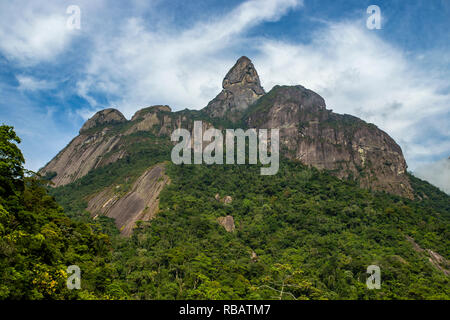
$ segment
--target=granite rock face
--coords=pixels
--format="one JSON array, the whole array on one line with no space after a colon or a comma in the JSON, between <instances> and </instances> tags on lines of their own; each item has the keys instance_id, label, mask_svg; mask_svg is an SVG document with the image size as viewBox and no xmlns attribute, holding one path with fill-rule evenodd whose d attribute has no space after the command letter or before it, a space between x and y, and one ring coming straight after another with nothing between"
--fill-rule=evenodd
<instances>
[{"instance_id":1,"label":"granite rock face","mask_svg":"<svg viewBox=\"0 0 450 320\"><path fill-rule=\"evenodd\" d=\"M99 111L93 117L86 121L80 130L80 134L76 137L54 158L39 172L43 174L53 173L54 177L52 181L56 187L70 183L84 176L91 170L116 161L125 155L123 153L109 154L116 147L120 140L120 135L110 135L108 132L112 126L127 122L127 120L120 111L111 108ZM104 157L108 154L111 156Z\"/></svg>"},{"instance_id":2,"label":"granite rock face","mask_svg":"<svg viewBox=\"0 0 450 320\"><path fill-rule=\"evenodd\" d=\"M147 221L152 219L156 216L159 205L159 195L165 185L169 184L170 180L165 174L165 168L163 164L158 164L145 171L136 181L131 188L131 190L122 196L120 192L120 186L112 186L103 190L95 195L89 200L87 210L95 217L99 215L103 215L115 219L115 224L123 236L127 236L131 235L137 221Z\"/></svg>"},{"instance_id":3,"label":"granite rock face","mask_svg":"<svg viewBox=\"0 0 450 320\"><path fill-rule=\"evenodd\" d=\"M267 94L251 106L245 120L249 127L265 129L280 128L280 146L286 156L317 168L330 170L333 174L340 178L356 178L362 187L377 190L382 190L410 198L414 197L406 171L407 166L400 147L389 135L372 124L367 123L356 117L334 113L326 109L325 100L316 93L301 86L276 86Z\"/></svg>"},{"instance_id":4,"label":"granite rock face","mask_svg":"<svg viewBox=\"0 0 450 320\"><path fill-rule=\"evenodd\" d=\"M98 126L108 124L115 123L119 123L126 122L127 120L120 111L117 110L112 108L107 108L109 109L105 109L98 112L91 118L87 121L86 122L80 130L80 133L86 132L88 130Z\"/></svg>"},{"instance_id":5,"label":"granite rock face","mask_svg":"<svg viewBox=\"0 0 450 320\"><path fill-rule=\"evenodd\" d=\"M211 118L225 118L234 121L238 120L246 109L259 98L265 94L264 90L261 86L259 76L250 59L244 56L240 58L224 78L222 86L223 90L203 109Z\"/></svg>"},{"instance_id":6,"label":"granite rock face","mask_svg":"<svg viewBox=\"0 0 450 320\"><path fill-rule=\"evenodd\" d=\"M131 154L126 150L129 145L128 138L141 132L151 133L155 136L170 138L171 133L178 128L183 128L192 132L194 123L191 112L187 110L176 112L172 112L169 106L156 105L136 111L131 120L126 120L121 113L113 109L107 109L99 112L84 124L80 134L76 137L45 166L39 172L43 175L51 174L54 187L67 185L83 177L93 170L115 162ZM203 121L203 132L213 125L209 122Z\"/></svg>"},{"instance_id":7,"label":"granite rock face","mask_svg":"<svg viewBox=\"0 0 450 320\"><path fill-rule=\"evenodd\" d=\"M84 176L92 170L116 161L124 156L124 152L111 153L117 146L120 140L121 136L108 134L109 128L106 127L101 130L89 134L85 131L72 140L64 149L43 168L39 172L44 175L51 173L53 176L52 181L55 187L57 187L71 183Z\"/></svg>"}]
</instances>

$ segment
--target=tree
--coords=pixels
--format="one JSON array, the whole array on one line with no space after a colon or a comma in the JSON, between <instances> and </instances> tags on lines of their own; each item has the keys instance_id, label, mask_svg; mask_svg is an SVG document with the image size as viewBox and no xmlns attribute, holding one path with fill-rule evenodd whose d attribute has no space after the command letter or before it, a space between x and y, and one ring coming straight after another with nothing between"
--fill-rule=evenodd
<instances>
[{"instance_id":1,"label":"tree","mask_svg":"<svg viewBox=\"0 0 450 320\"><path fill-rule=\"evenodd\" d=\"M25 161L21 151L16 144L21 142L20 138L16 134L12 126L2 125L0 127L0 197L5 198L13 194L17 191L23 190L23 186L24 170L23 165Z\"/></svg>"},{"instance_id":2,"label":"tree","mask_svg":"<svg viewBox=\"0 0 450 320\"><path fill-rule=\"evenodd\" d=\"M294 268L289 264L283 264L275 263L271 269L271 275L264 278L263 279L264 284L258 288L261 289L267 289L275 294L269 297L272 299L277 299L281 300L286 299L302 300L322 298L322 292L313 286L312 283L303 276L303 272L299 269Z\"/></svg>"},{"instance_id":3,"label":"tree","mask_svg":"<svg viewBox=\"0 0 450 320\"><path fill-rule=\"evenodd\" d=\"M45 188L46 182L40 179L39 174L24 178L24 158L16 143L20 142L12 127L0 125L0 288L0 299L67 299L105 296L105 288L110 282L114 271L106 265L109 249L109 238L103 234L94 233L92 228L86 223L72 221L64 214L63 210L48 193ZM66 287L67 273L67 265L79 265L84 275L82 291L70 290Z\"/></svg>"}]
</instances>

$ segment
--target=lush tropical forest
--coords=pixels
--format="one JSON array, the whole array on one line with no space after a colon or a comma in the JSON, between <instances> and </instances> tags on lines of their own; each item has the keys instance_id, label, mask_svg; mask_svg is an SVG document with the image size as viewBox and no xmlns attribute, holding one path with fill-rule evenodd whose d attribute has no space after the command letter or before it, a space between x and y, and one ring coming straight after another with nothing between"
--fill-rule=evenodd
<instances>
[{"instance_id":1,"label":"lush tropical forest","mask_svg":"<svg viewBox=\"0 0 450 320\"><path fill-rule=\"evenodd\" d=\"M0 129L0 299L63 299L104 297L104 288L114 269L109 258L111 247L110 240L107 235L100 233L94 224L75 222L65 215L63 210L47 192L44 181L35 174L24 169L24 158L17 145L20 141L12 127L2 125ZM79 264L85 278L83 290L68 290L66 285L67 267L74 264Z\"/></svg>"},{"instance_id":2,"label":"lush tropical forest","mask_svg":"<svg viewBox=\"0 0 450 320\"><path fill-rule=\"evenodd\" d=\"M166 162L166 171L172 182L161 192L159 210L156 218L147 222L140 222L130 238L121 237L112 220L103 216L93 221L86 209L86 196L118 181L133 180L148 167L169 159L170 147L161 141L157 144L135 144L132 155L91 172L74 183L53 189L46 178L24 170L24 159L17 145L20 141L12 127L0 126L0 299L450 299L449 265L450 253L450 197L424 181L410 176L416 195L415 200L359 188L356 181L342 181L329 174L286 159L281 159L279 173L274 176L260 176L258 166L244 165L176 165ZM381 290L369 290L366 286L366 267L377 264L381 269ZM66 286L68 265L78 265L81 270L81 290L69 290ZM218 222L218 217L234 216L235 232L228 232ZM430 261L430 251L444 257L440 264ZM216 199L228 196L233 199L229 204Z\"/></svg>"}]
</instances>

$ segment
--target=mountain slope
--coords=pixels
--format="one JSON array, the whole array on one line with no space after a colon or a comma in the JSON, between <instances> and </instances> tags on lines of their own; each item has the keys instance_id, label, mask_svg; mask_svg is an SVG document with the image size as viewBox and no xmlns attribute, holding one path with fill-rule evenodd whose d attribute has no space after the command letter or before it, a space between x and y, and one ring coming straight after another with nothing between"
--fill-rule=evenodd
<instances>
[{"instance_id":1,"label":"mountain slope","mask_svg":"<svg viewBox=\"0 0 450 320\"><path fill-rule=\"evenodd\" d=\"M362 187L377 190L381 190L411 198L413 194L409 179L406 173L407 166L400 147L389 135L376 127L350 115L340 115L326 109L324 99L314 92L301 86L276 86L271 91L249 107L245 114L244 119L248 127L263 128L280 128L280 145L286 148L288 157L317 168L330 170L340 178L354 177Z\"/></svg>"},{"instance_id":2,"label":"mountain slope","mask_svg":"<svg viewBox=\"0 0 450 320\"><path fill-rule=\"evenodd\" d=\"M39 172L49 177L56 186L68 184L86 175L89 171L116 161L129 155L129 136L141 132L148 132L156 136L168 138L173 130L179 127L192 130L194 120L203 120L205 128L213 125L220 129L240 127L244 128L280 128L282 152L290 158L320 169L330 170L340 178L352 178L357 180L362 187L377 190L383 190L410 198L414 196L406 171L407 167L400 147L387 134L376 127L352 116L336 114L326 108L325 100L316 93L301 86L275 86L267 95L261 86L258 75L251 61L246 57L242 57L236 63L223 80L223 91L201 111L187 110L173 113L168 106L154 106L140 110L127 122L118 110L108 109L100 111L84 125L79 135L56 157Z\"/></svg>"},{"instance_id":3,"label":"mountain slope","mask_svg":"<svg viewBox=\"0 0 450 320\"><path fill-rule=\"evenodd\" d=\"M297 298L308 299L450 299L449 279L444 270L449 270L449 197L430 185L419 181L422 196L433 197L431 202L414 201L385 193L374 193L360 188L352 181L344 182L327 173L283 158L279 173L274 176L260 176L258 166L242 165L178 166L168 163L166 173L172 182L160 192L159 213L152 221L139 222L130 239L113 237L114 248L113 263L119 271L113 283L134 299L272 299L276 292L266 287L279 288L283 277L291 277L296 289L287 290ZM73 218L80 214L80 209L70 207L80 199L78 192L89 189L91 185L86 183L107 168L98 168L76 183L54 189L51 192ZM382 290L367 290L365 283L367 265L378 264L382 271ZM235 228L233 232L228 232L217 219L226 216L233 216ZM123 164L132 168L138 163L137 158L126 165L123 159L109 166ZM443 260L432 260L432 253L442 256ZM230 196L232 201L219 201ZM414 242L422 249L417 251ZM292 299L289 294L282 299Z\"/></svg>"},{"instance_id":4,"label":"mountain slope","mask_svg":"<svg viewBox=\"0 0 450 320\"><path fill-rule=\"evenodd\" d=\"M90 212L95 218L99 215L103 215L114 219L117 227L121 232L122 235L129 236L132 232L137 221L147 221L155 217L159 206L159 195L162 189L170 182L168 178L164 173L165 169L164 165L158 164L145 171L136 181L126 193L120 192L121 185L107 188L96 194L89 200L86 210Z\"/></svg>"}]
</instances>

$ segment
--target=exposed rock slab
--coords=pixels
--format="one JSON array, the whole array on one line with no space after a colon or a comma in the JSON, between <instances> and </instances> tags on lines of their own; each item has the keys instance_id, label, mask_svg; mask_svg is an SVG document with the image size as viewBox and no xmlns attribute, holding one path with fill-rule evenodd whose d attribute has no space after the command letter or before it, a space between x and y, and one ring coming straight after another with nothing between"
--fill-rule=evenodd
<instances>
[{"instance_id":1,"label":"exposed rock slab","mask_svg":"<svg viewBox=\"0 0 450 320\"><path fill-rule=\"evenodd\" d=\"M413 247L414 250L419 253L428 255L428 259L431 264L437 269L444 273L446 276L450 276L450 262L438 253L433 251L429 249L424 249L419 246L412 237L408 236L406 236L407 241L410 242Z\"/></svg>"},{"instance_id":2,"label":"exposed rock slab","mask_svg":"<svg viewBox=\"0 0 450 320\"><path fill-rule=\"evenodd\" d=\"M215 197L216 200L223 203L227 205L232 203L233 199L231 196L224 196L222 199L219 194L216 194Z\"/></svg>"},{"instance_id":3,"label":"exposed rock slab","mask_svg":"<svg viewBox=\"0 0 450 320\"><path fill-rule=\"evenodd\" d=\"M227 232L234 232L235 228L234 220L233 216L228 215L228 216L223 217L219 217L217 220L219 224L223 226Z\"/></svg>"},{"instance_id":4,"label":"exposed rock slab","mask_svg":"<svg viewBox=\"0 0 450 320\"><path fill-rule=\"evenodd\" d=\"M123 151L113 155L109 159L105 157L120 141L120 136L115 136L107 135L108 128L105 128L104 130L90 134L81 134L71 141L67 147L65 148L39 172L44 175L48 173L56 173L56 175L52 180L55 187L62 186L71 183L84 176L90 171L108 163L116 161L124 156Z\"/></svg>"},{"instance_id":5,"label":"exposed rock slab","mask_svg":"<svg viewBox=\"0 0 450 320\"><path fill-rule=\"evenodd\" d=\"M136 181L129 192L124 195L120 195L117 191L115 185L97 194L89 200L87 209L92 216L103 215L115 219L115 224L123 236L130 236L135 226L137 220L147 221L155 217L158 210L159 202L159 195L163 188L170 182L169 178L165 175L165 168L163 164L158 164L145 171Z\"/></svg>"},{"instance_id":6,"label":"exposed rock slab","mask_svg":"<svg viewBox=\"0 0 450 320\"><path fill-rule=\"evenodd\" d=\"M131 120L123 122L121 117L112 111L99 112L92 118L87 121L80 134L40 171L42 175L51 174L53 186L58 187L71 183L83 177L91 171L124 158L127 154L127 136L141 132L149 132L159 137L164 136L169 137L176 128L184 128L192 132L193 128L192 114L188 111L184 111L173 113L169 106L158 105L142 109L135 113ZM203 132L212 127L211 123L203 120Z\"/></svg>"}]
</instances>

